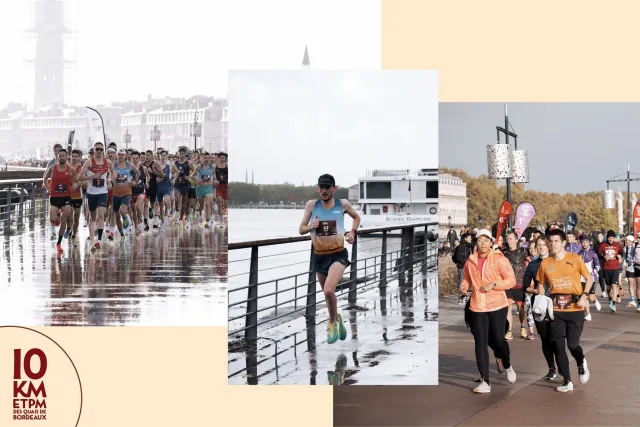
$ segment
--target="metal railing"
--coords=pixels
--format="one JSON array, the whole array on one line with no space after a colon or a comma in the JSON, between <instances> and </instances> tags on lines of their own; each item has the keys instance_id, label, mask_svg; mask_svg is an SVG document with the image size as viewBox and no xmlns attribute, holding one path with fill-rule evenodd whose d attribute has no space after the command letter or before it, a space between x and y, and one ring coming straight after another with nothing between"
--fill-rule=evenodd
<instances>
[{"instance_id":1,"label":"metal railing","mask_svg":"<svg viewBox=\"0 0 640 427\"><path fill-rule=\"evenodd\" d=\"M9 235L22 230L27 222L33 223L38 215L46 219L47 201L46 193L42 186L42 178L33 178L30 179L0 180L0 235Z\"/></svg>"},{"instance_id":2,"label":"metal railing","mask_svg":"<svg viewBox=\"0 0 640 427\"><path fill-rule=\"evenodd\" d=\"M315 325L318 304L323 303L324 297L319 303L316 295L324 293L316 286L316 274L314 270L314 253L313 248L260 256L260 248L310 241L310 236L302 236L233 243L228 244L229 251L251 249L250 258L228 261L232 262L249 261L249 271L229 275L229 339L240 340L234 346L240 347L253 346L258 338L259 328L269 324L274 326L286 319L293 319L297 313L304 311L304 316L309 327ZM336 291L340 297L346 293L349 305L355 305L360 291L376 283L383 296L388 282L397 279L399 288L413 288L414 272L421 272L423 280L426 284L429 270L437 267L437 248L433 234L428 230L438 223L424 223L380 228L360 229L351 248L351 263ZM288 264L260 270L259 261L268 257L305 252L309 254L306 270L262 281L258 280L260 272L288 267L301 263ZM371 239L381 239L380 253L360 258L359 246ZM234 278L248 275L247 285L232 287ZM243 314L231 314L244 306ZM247 297L235 298L243 292ZM398 243L388 242L392 239L398 239ZM239 328L232 326L234 322L240 324ZM365 253L372 250L363 248ZM290 286L282 286L288 282Z\"/></svg>"}]
</instances>

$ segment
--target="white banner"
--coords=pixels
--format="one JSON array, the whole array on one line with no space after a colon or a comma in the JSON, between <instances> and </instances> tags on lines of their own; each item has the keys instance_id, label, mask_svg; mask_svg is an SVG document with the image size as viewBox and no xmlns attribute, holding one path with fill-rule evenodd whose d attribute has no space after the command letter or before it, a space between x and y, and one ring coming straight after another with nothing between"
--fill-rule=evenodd
<instances>
[{"instance_id":1,"label":"white banner","mask_svg":"<svg viewBox=\"0 0 640 427\"><path fill-rule=\"evenodd\" d=\"M101 142L106 145L105 140L104 126L102 118L99 112L93 108L87 107L88 112L89 132L89 137L90 135L92 145L97 142Z\"/></svg>"}]
</instances>

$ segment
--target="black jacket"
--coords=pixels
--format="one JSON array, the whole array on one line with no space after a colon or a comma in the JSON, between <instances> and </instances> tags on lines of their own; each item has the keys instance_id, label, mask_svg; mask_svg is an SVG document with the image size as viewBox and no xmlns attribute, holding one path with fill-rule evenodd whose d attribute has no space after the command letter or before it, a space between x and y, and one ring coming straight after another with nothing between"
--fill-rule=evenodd
<instances>
[{"instance_id":1,"label":"black jacket","mask_svg":"<svg viewBox=\"0 0 640 427\"><path fill-rule=\"evenodd\" d=\"M458 245L453 252L452 255L453 260L458 268L464 268L464 265L472 252L472 246L464 241Z\"/></svg>"}]
</instances>

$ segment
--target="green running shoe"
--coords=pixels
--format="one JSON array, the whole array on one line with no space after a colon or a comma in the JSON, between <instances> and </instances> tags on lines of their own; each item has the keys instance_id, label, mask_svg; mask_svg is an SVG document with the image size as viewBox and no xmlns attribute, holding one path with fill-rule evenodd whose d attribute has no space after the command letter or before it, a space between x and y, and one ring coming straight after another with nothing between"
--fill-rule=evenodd
<instances>
[{"instance_id":1,"label":"green running shoe","mask_svg":"<svg viewBox=\"0 0 640 427\"><path fill-rule=\"evenodd\" d=\"M340 340L345 340L347 337L347 330L344 324L343 316L340 314L337 315L339 327L339 336Z\"/></svg>"},{"instance_id":2,"label":"green running shoe","mask_svg":"<svg viewBox=\"0 0 640 427\"><path fill-rule=\"evenodd\" d=\"M338 322L334 322L336 323L330 323L327 328L327 340L329 344L332 344L336 342L339 338L339 331Z\"/></svg>"}]
</instances>

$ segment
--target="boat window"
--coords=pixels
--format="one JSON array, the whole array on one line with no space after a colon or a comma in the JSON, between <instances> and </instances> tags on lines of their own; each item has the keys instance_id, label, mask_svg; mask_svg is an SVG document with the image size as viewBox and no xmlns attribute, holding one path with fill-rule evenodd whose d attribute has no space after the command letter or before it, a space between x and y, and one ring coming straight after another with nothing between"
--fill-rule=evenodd
<instances>
[{"instance_id":1,"label":"boat window","mask_svg":"<svg viewBox=\"0 0 640 427\"><path fill-rule=\"evenodd\" d=\"M371 215L380 215L380 209L373 209L372 207L371 211Z\"/></svg>"},{"instance_id":2,"label":"boat window","mask_svg":"<svg viewBox=\"0 0 640 427\"><path fill-rule=\"evenodd\" d=\"M365 198L365 186L364 182L361 182L359 186L360 188L360 198L363 199Z\"/></svg>"},{"instance_id":3,"label":"boat window","mask_svg":"<svg viewBox=\"0 0 640 427\"><path fill-rule=\"evenodd\" d=\"M439 185L438 181L427 181L426 192L426 198L438 198L438 185Z\"/></svg>"},{"instance_id":4,"label":"boat window","mask_svg":"<svg viewBox=\"0 0 640 427\"><path fill-rule=\"evenodd\" d=\"M366 182L366 189L367 199L391 199L391 182Z\"/></svg>"}]
</instances>

